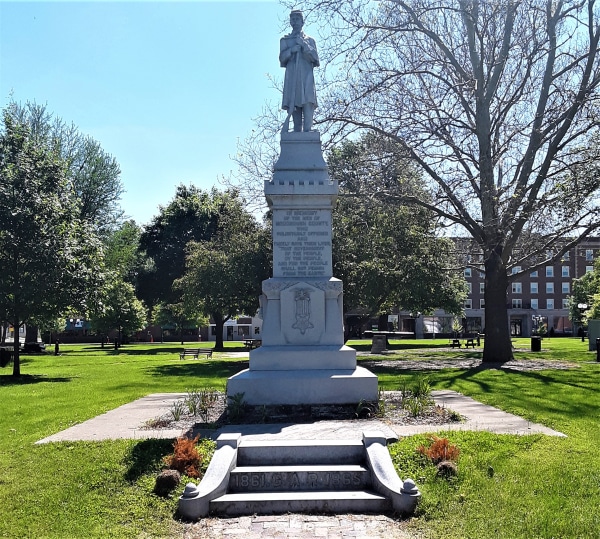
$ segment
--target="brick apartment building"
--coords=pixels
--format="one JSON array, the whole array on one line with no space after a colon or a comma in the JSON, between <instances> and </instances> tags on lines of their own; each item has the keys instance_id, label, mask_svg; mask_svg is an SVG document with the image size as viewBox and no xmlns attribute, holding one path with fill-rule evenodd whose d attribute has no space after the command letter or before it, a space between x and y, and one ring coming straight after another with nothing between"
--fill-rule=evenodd
<instances>
[{"instance_id":1,"label":"brick apartment building","mask_svg":"<svg viewBox=\"0 0 600 539\"><path fill-rule=\"evenodd\" d=\"M543 325L555 335L572 335L574 330L572 321L569 317L568 299L571 294L573 280L593 270L594 262L600 255L600 237L591 237L583 240L580 244L566 252L560 261L532 272L526 271L511 281L506 296L507 306L509 310L510 329L513 336L530 336L533 329ZM449 337L455 330L455 317L439 310L431 315L424 315L399 311L388 316L389 329L416 334L416 338L426 338ZM476 254L465 255L464 264L468 266L463 272L468 288L468 296L465 302L464 317L461 324L467 333L480 333L485 331L484 274L477 269L478 258ZM474 252L472 240L454 238L460 251L465 253ZM521 267L514 267L513 274L521 273Z\"/></svg>"},{"instance_id":2,"label":"brick apartment building","mask_svg":"<svg viewBox=\"0 0 600 539\"><path fill-rule=\"evenodd\" d=\"M573 326L569 316L568 298L571 294L573 280L581 277L586 273L593 270L594 262L600 255L600 237L590 237L565 253L560 261L531 272L526 272L512 280L507 291L507 304L509 311L511 334L515 336L529 336L534 328L542 324L550 331L558 335L569 335L573 333ZM468 299L464 302L467 331L485 330L484 293L484 275L474 268L465 268L464 273L469 289ZM513 274L520 273L521 267L514 267Z\"/></svg>"}]
</instances>

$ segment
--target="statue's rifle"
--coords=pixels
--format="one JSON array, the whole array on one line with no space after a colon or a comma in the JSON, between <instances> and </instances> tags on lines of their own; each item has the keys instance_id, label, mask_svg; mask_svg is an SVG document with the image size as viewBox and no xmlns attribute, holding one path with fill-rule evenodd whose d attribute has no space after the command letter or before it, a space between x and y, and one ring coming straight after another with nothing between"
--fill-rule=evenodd
<instances>
[{"instance_id":1,"label":"statue's rifle","mask_svg":"<svg viewBox=\"0 0 600 539\"><path fill-rule=\"evenodd\" d=\"M296 90L298 82L298 75L299 77L298 68L299 63L298 59L302 50L300 50L295 53L294 68L293 85L291 95L291 104L292 105L288 106L287 116L282 126L281 133L287 133L289 130L289 122L295 108Z\"/></svg>"}]
</instances>

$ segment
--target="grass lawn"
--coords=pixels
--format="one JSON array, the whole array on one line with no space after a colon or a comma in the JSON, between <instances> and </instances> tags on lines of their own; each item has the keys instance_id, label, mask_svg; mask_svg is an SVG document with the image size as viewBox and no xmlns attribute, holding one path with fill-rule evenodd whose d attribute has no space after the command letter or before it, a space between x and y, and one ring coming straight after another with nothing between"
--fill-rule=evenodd
<instances>
[{"instance_id":1,"label":"grass lawn","mask_svg":"<svg viewBox=\"0 0 600 539\"><path fill-rule=\"evenodd\" d=\"M33 445L37 440L147 394L158 392L182 392L197 387L224 388L227 377L246 367L245 361L215 353L211 361L179 361L180 344L132 344L117 351L97 345L61 346L62 355L23 356L21 380L14 381L9 367L0 370L0 537L176 537L181 527L173 518L177 499L160 499L151 493L161 458L171 451L171 441L132 441L60 443ZM402 477L410 474L418 482L424 497L411 526L430 537L515 538L599 537L600 533L600 399L599 389L600 365L579 339L544 339L541 352L516 352L518 359L542 358L577 363L576 369L522 372L492 369L446 370L427 373L434 389L452 389L565 433L568 438L554 438L538 435L524 437L484 433L452 432L444 434L461 449L457 478L450 480L437 478L433 466L423 464L414 451L425 437L407 437L389 448ZM451 350L442 339L435 341L392 341L391 360L477 357L479 351ZM418 372L380 368L376 372L384 389L397 389L423 375ZM515 340L515 349L529 350L529 339ZM371 346L364 341L355 343L359 349ZM228 342L235 351L244 349Z\"/></svg>"}]
</instances>

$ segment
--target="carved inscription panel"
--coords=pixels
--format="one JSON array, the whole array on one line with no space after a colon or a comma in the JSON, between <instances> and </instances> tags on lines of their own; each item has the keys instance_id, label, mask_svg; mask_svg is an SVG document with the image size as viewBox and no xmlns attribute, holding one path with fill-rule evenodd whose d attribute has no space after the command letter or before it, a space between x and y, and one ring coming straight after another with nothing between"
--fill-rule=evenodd
<instances>
[{"instance_id":1,"label":"carved inscription panel","mask_svg":"<svg viewBox=\"0 0 600 539\"><path fill-rule=\"evenodd\" d=\"M267 491L278 490L286 491L319 489L326 490L342 490L360 487L365 483L362 474L357 472L328 472L324 473L314 472L279 473L249 473L233 473L230 478L230 486L232 490L237 491L248 489L258 491L263 490Z\"/></svg>"},{"instance_id":2,"label":"carved inscription panel","mask_svg":"<svg viewBox=\"0 0 600 539\"><path fill-rule=\"evenodd\" d=\"M332 237L331 216L331 210L299 209L287 210L275 209L273 213L273 277L332 277L331 241Z\"/></svg>"}]
</instances>

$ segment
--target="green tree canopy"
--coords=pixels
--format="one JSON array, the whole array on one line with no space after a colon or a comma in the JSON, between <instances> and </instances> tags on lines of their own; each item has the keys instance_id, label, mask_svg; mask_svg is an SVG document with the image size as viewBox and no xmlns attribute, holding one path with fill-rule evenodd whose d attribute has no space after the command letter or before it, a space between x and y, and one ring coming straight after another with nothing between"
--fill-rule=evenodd
<instances>
[{"instance_id":1,"label":"green tree canopy","mask_svg":"<svg viewBox=\"0 0 600 539\"><path fill-rule=\"evenodd\" d=\"M429 198L418 175L401 146L380 136L369 134L356 141L343 142L329 153L328 163L331 176L339 181L340 193L333 217L334 239L333 244L334 274L344 282L344 302L346 310L359 310L375 316L395 306L410 311L429 312L436 308L442 308L457 315L462 312L466 289L453 254L454 244L449 240L436 237L436 219L432 210L408 203L397 203L388 197L382 198L376 195L385 190L408 200L412 197Z\"/></svg>"},{"instance_id":2,"label":"green tree canopy","mask_svg":"<svg viewBox=\"0 0 600 539\"><path fill-rule=\"evenodd\" d=\"M140 238L140 249L146 260L139 276L138 294L150 308L160 302L171 304L178 303L180 294L172 288L174 281L182 276L185 268L186 246L191 241L209 241L218 233L220 220L230 212L238 211L238 207L241 203L236 192L232 191L221 192L215 189L207 193L194 186L181 185L177 187L174 198L165 207L161 206L159 213L149 224L145 226Z\"/></svg>"},{"instance_id":3,"label":"green tree canopy","mask_svg":"<svg viewBox=\"0 0 600 539\"><path fill-rule=\"evenodd\" d=\"M144 263L144 259L139 250L139 246L142 229L132 220L128 220L106 235L104 242L105 246L104 258L107 269L114 272L123 280L136 286L137 282L137 277Z\"/></svg>"},{"instance_id":4,"label":"green tree canopy","mask_svg":"<svg viewBox=\"0 0 600 539\"><path fill-rule=\"evenodd\" d=\"M45 140L32 136L30 127L19 119L14 106L9 106L3 113L3 122L0 135L0 251L0 312L14 326L16 336L22 323L34 324L55 319L72 305L84 309L102 280L101 244L88 222L80 218L75 194L69 181L68 166L57 149ZM20 376L19 340L15 337L13 375Z\"/></svg>"},{"instance_id":5,"label":"green tree canopy","mask_svg":"<svg viewBox=\"0 0 600 539\"><path fill-rule=\"evenodd\" d=\"M28 102L24 106L13 101L10 105L12 113L19 122L28 126L31 137L38 142L51 148L58 153L66 165L66 173L69 180L69 188L76 196L77 211L80 219L92 225L96 232L104 234L112 230L122 222L123 212L120 206L120 200L123 190L120 174L120 168L115 158L106 152L96 140L80 132L74 124L68 124L48 111L46 106Z\"/></svg>"},{"instance_id":6,"label":"green tree canopy","mask_svg":"<svg viewBox=\"0 0 600 539\"><path fill-rule=\"evenodd\" d=\"M594 264L594 271L588 272L579 279L574 279L572 285L572 293L569 299L569 313L572 320L582 325L587 324L587 319L596 319L600 318L600 258ZM579 308L579 305L587 305L587 308Z\"/></svg>"},{"instance_id":7,"label":"green tree canopy","mask_svg":"<svg viewBox=\"0 0 600 539\"><path fill-rule=\"evenodd\" d=\"M185 274L177 282L177 288L183 292L184 301L192 309L211 316L216 326L216 349L223 349L223 325L229 318L242 314L253 315L258 309L258 299L261 292L261 282L270 275L271 245L270 234L247 212L243 208L240 200L236 198L237 202L232 201L226 214L221 215L217 234L209 241L192 242L188 245Z\"/></svg>"},{"instance_id":8,"label":"green tree canopy","mask_svg":"<svg viewBox=\"0 0 600 539\"><path fill-rule=\"evenodd\" d=\"M174 328L180 332L181 344L184 344L183 337L183 330L191 328L197 328L202 325L207 326L209 322L208 318L194 310L194 306L183 302L173 304L159 303L155 308L153 312L152 322L155 324L164 328L166 326Z\"/></svg>"},{"instance_id":9,"label":"green tree canopy","mask_svg":"<svg viewBox=\"0 0 600 539\"><path fill-rule=\"evenodd\" d=\"M129 335L144 328L147 323L147 311L142 302L136 297L133 285L118 278L115 278L106 283L101 292L101 297L90 310L92 328L100 334L106 334L115 329L119 332L119 341L122 335Z\"/></svg>"}]
</instances>

